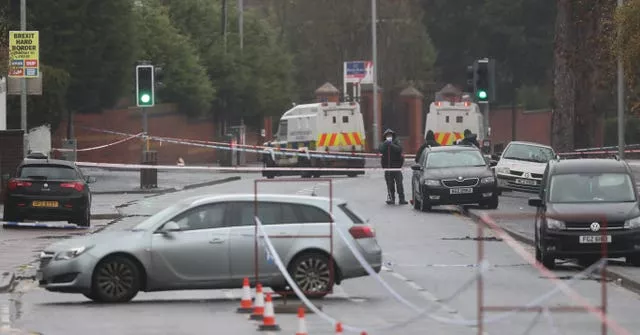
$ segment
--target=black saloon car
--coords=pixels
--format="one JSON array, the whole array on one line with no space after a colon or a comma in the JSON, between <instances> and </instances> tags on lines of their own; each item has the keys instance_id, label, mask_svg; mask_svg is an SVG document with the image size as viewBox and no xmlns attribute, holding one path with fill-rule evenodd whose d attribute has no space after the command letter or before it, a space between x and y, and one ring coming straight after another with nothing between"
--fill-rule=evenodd
<instances>
[{"instance_id":1,"label":"black saloon car","mask_svg":"<svg viewBox=\"0 0 640 335\"><path fill-rule=\"evenodd\" d=\"M489 163L483 156L478 148L470 146L441 146L441 147L426 148L419 162L413 166L412 189L412 196L414 208L418 210L427 211L431 210L432 206L443 205L453 205L476 204L492 209L496 209L499 203L498 190L494 171L490 167L496 163Z\"/></svg>"},{"instance_id":2,"label":"black saloon car","mask_svg":"<svg viewBox=\"0 0 640 335\"><path fill-rule=\"evenodd\" d=\"M90 226L91 193L87 185L95 180L91 177L85 177L73 162L50 159L43 155L33 154L24 159L18 167L16 177L8 181L6 188L4 206L3 221L12 222L20 222L24 220L65 221L86 227Z\"/></svg>"},{"instance_id":3,"label":"black saloon car","mask_svg":"<svg viewBox=\"0 0 640 335\"><path fill-rule=\"evenodd\" d=\"M575 259L588 263L596 261L602 254L602 244L606 242L607 257L625 257L628 262L636 266L640 265L640 209L638 205L638 196L632 171L626 162L615 159L576 159L572 160L553 160L548 163L543 177L539 197L529 199L529 205L537 207L535 234L536 259L549 269L554 268L556 258Z\"/></svg>"}]
</instances>

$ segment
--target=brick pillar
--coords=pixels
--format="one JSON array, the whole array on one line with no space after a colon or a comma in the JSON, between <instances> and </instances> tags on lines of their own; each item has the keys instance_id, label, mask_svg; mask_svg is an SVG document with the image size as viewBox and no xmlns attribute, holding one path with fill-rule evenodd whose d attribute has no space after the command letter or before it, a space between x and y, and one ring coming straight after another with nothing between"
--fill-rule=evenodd
<instances>
[{"instance_id":1,"label":"brick pillar","mask_svg":"<svg viewBox=\"0 0 640 335\"><path fill-rule=\"evenodd\" d=\"M407 114L405 117L407 121L409 137L409 142L405 144L404 151L408 153L415 153L424 141L423 126L424 128L423 111L423 94L413 87L409 86L400 93L401 100L406 108L403 112Z\"/></svg>"},{"instance_id":2,"label":"brick pillar","mask_svg":"<svg viewBox=\"0 0 640 335\"><path fill-rule=\"evenodd\" d=\"M340 92L335 86L328 82L327 82L315 91L315 95L318 102L339 102L340 98Z\"/></svg>"},{"instance_id":3,"label":"brick pillar","mask_svg":"<svg viewBox=\"0 0 640 335\"><path fill-rule=\"evenodd\" d=\"M373 84L365 84L361 86L362 96L360 101L361 105L361 110L363 114L364 123L366 135L366 150L370 152L375 151L373 147ZM378 119L377 121L380 140L382 137L382 132L384 131L382 123L382 102L383 94L382 89L378 86Z\"/></svg>"}]
</instances>

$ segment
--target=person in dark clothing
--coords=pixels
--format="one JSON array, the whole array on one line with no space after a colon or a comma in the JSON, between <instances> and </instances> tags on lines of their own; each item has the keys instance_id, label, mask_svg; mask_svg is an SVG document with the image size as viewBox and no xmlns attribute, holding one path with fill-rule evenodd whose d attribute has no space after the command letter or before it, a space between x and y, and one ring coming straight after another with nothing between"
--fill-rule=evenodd
<instances>
[{"instance_id":1,"label":"person in dark clothing","mask_svg":"<svg viewBox=\"0 0 640 335\"><path fill-rule=\"evenodd\" d=\"M472 133L469 129L465 129L464 132L464 137L459 144L464 145L472 145L478 147L476 148L481 148L477 140L477 135Z\"/></svg>"},{"instance_id":2,"label":"person in dark clothing","mask_svg":"<svg viewBox=\"0 0 640 335\"><path fill-rule=\"evenodd\" d=\"M418 150L415 159L415 163L419 163L421 159L423 151L428 147L431 147L440 146L440 145L435 138L434 132L432 130L428 130L427 135L426 133L425 141Z\"/></svg>"},{"instance_id":3,"label":"person in dark clothing","mask_svg":"<svg viewBox=\"0 0 640 335\"><path fill-rule=\"evenodd\" d=\"M379 151L381 154L381 164L382 168L402 168L404 161L403 149L397 138L396 134L392 129L388 129L383 133L384 141L379 147ZM408 204L405 199L403 184L403 178L402 171L385 171L385 182L386 180L388 194L386 204L395 204L395 194L397 190L400 205Z\"/></svg>"}]
</instances>

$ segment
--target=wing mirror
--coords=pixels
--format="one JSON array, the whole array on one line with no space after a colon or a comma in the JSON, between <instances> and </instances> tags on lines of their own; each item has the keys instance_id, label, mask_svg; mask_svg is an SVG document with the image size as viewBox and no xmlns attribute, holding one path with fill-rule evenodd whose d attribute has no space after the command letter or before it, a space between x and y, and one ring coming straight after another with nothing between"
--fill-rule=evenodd
<instances>
[{"instance_id":1,"label":"wing mirror","mask_svg":"<svg viewBox=\"0 0 640 335\"><path fill-rule=\"evenodd\" d=\"M491 157L492 160L499 161L500 159L500 155L498 154L492 154Z\"/></svg>"},{"instance_id":2,"label":"wing mirror","mask_svg":"<svg viewBox=\"0 0 640 335\"><path fill-rule=\"evenodd\" d=\"M90 176L87 176L86 178L85 176L85 180L87 184L95 183L97 181L95 177Z\"/></svg>"},{"instance_id":3,"label":"wing mirror","mask_svg":"<svg viewBox=\"0 0 640 335\"><path fill-rule=\"evenodd\" d=\"M495 167L498 163L498 161L494 160L490 160L489 164L491 168L492 167Z\"/></svg>"},{"instance_id":4,"label":"wing mirror","mask_svg":"<svg viewBox=\"0 0 640 335\"><path fill-rule=\"evenodd\" d=\"M419 164L415 164L411 166L411 169L414 171L422 171L422 166Z\"/></svg>"},{"instance_id":5,"label":"wing mirror","mask_svg":"<svg viewBox=\"0 0 640 335\"><path fill-rule=\"evenodd\" d=\"M166 223L161 230L161 234L162 233L165 235L167 235L173 232L177 232L181 230L180 226L175 222L174 221L170 221Z\"/></svg>"},{"instance_id":6,"label":"wing mirror","mask_svg":"<svg viewBox=\"0 0 640 335\"><path fill-rule=\"evenodd\" d=\"M528 201L529 206L536 207L542 207L542 199L535 197L537 198L530 198Z\"/></svg>"}]
</instances>

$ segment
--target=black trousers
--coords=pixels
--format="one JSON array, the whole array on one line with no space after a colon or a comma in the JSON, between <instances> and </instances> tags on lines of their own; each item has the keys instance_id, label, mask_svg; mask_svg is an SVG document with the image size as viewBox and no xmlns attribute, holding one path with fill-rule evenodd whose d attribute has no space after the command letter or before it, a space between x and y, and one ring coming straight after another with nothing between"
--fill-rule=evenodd
<instances>
[{"instance_id":1,"label":"black trousers","mask_svg":"<svg viewBox=\"0 0 640 335\"><path fill-rule=\"evenodd\" d=\"M385 171L385 178L387 186L388 194L388 199L395 199L395 194L397 189L399 200L404 200L405 198L403 183L403 176L401 171Z\"/></svg>"}]
</instances>

